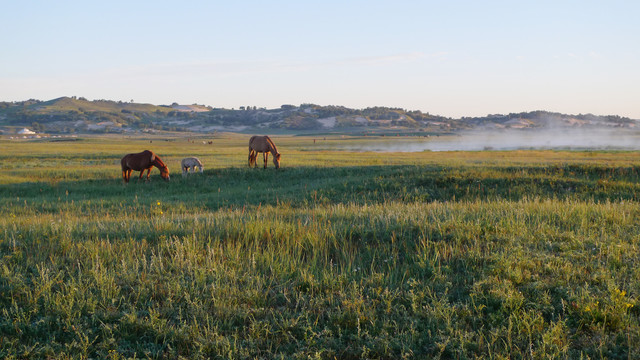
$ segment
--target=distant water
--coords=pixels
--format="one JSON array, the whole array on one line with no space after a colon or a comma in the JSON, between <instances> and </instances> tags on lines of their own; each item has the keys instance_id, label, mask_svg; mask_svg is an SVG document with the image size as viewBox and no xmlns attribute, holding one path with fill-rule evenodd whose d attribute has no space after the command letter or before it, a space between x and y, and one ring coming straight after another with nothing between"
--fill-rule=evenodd
<instances>
[{"instance_id":1,"label":"distant water","mask_svg":"<svg viewBox=\"0 0 640 360\"><path fill-rule=\"evenodd\" d=\"M640 150L640 132L631 131L601 130L571 130L515 131L483 132L479 133L475 132L464 133L456 136L421 138L399 138L395 141L388 138L380 139L364 140L360 143L353 143L342 145L337 144L338 150L353 151L398 152L449 151L515 150L522 149L562 149L585 150Z\"/></svg>"}]
</instances>

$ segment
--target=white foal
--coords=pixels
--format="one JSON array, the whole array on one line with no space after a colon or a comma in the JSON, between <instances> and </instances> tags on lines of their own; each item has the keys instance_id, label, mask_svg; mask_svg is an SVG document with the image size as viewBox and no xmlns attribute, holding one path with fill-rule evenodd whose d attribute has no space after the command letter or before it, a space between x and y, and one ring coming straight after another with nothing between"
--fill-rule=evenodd
<instances>
[{"instance_id":1,"label":"white foal","mask_svg":"<svg viewBox=\"0 0 640 360\"><path fill-rule=\"evenodd\" d=\"M181 160L182 176L186 176L188 172L194 173L197 166L200 170L200 173L203 173L204 169L204 167L198 158L192 157L188 157L190 158L185 158Z\"/></svg>"}]
</instances>

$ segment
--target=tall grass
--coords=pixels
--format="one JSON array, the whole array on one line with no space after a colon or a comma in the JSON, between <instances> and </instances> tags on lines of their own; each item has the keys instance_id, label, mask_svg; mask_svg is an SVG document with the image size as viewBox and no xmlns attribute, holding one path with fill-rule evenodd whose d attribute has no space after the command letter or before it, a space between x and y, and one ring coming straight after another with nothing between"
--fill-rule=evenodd
<instances>
[{"instance_id":1,"label":"tall grass","mask_svg":"<svg viewBox=\"0 0 640 360\"><path fill-rule=\"evenodd\" d=\"M277 142L283 157L283 171L247 169L244 140L231 136L214 147L178 141L152 141L171 168L184 155L199 155L207 171L184 178L174 171L171 183L161 181L156 170L150 183L134 181L123 186L116 161L130 145L118 139L91 139L50 149L6 143L0 162L6 175L0 188L0 357L11 358L487 358L636 358L640 332L637 297L640 292L639 272L640 208L637 203L638 165L633 153L515 152L393 154L314 152L308 139L282 138ZM7 168L13 157L22 161ZM88 153L83 161L78 150Z\"/></svg>"}]
</instances>

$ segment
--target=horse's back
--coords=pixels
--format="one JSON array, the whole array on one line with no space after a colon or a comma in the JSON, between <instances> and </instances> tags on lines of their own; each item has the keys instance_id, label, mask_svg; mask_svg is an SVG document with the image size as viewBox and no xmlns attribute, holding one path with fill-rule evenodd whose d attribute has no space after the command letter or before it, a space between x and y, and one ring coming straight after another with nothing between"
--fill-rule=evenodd
<instances>
[{"instance_id":1,"label":"horse's back","mask_svg":"<svg viewBox=\"0 0 640 360\"><path fill-rule=\"evenodd\" d=\"M190 166L188 167L195 166L200 166L201 168L202 164L201 162L198 158L194 157L188 157L190 158L186 158L182 159L181 163L182 167L183 167Z\"/></svg>"},{"instance_id":2,"label":"horse's back","mask_svg":"<svg viewBox=\"0 0 640 360\"><path fill-rule=\"evenodd\" d=\"M254 150L255 148L256 142L256 138L259 137L255 135L251 137L249 141L249 150Z\"/></svg>"},{"instance_id":3,"label":"horse's back","mask_svg":"<svg viewBox=\"0 0 640 360\"><path fill-rule=\"evenodd\" d=\"M254 150L258 152L265 152L269 151L270 146L269 145L273 143L269 137L267 136L259 136L255 135L250 138L249 145L250 150Z\"/></svg>"},{"instance_id":4,"label":"horse's back","mask_svg":"<svg viewBox=\"0 0 640 360\"><path fill-rule=\"evenodd\" d=\"M145 150L139 153L134 153L128 154L123 157L121 161L121 165L123 170L128 169L132 169L138 171L149 167L154 160L155 160L156 156L151 150Z\"/></svg>"}]
</instances>

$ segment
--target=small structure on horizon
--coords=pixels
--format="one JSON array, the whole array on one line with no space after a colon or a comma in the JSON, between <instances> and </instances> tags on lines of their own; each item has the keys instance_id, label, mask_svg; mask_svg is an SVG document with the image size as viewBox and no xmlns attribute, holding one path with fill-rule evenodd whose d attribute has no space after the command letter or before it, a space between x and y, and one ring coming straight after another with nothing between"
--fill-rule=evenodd
<instances>
[{"instance_id":1,"label":"small structure on horizon","mask_svg":"<svg viewBox=\"0 0 640 360\"><path fill-rule=\"evenodd\" d=\"M17 134L22 135L33 135L37 133L27 128L23 128L17 132Z\"/></svg>"}]
</instances>

